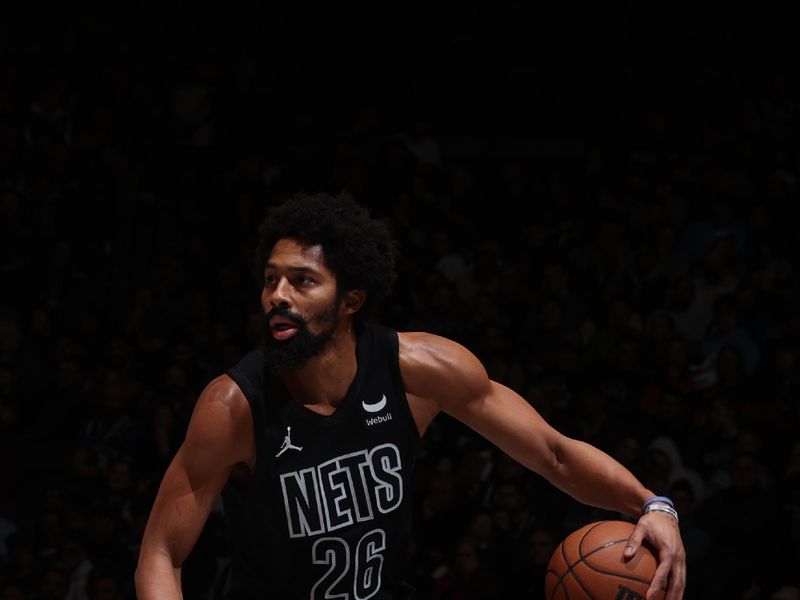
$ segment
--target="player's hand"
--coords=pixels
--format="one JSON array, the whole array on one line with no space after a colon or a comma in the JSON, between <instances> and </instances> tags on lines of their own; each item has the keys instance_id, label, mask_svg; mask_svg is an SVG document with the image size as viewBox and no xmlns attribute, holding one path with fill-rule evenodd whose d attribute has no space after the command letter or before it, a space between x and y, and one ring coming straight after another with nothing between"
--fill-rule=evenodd
<instances>
[{"instance_id":1,"label":"player's hand","mask_svg":"<svg viewBox=\"0 0 800 600\"><path fill-rule=\"evenodd\" d=\"M624 557L629 558L635 555L640 548L643 540L647 540L657 551L659 563L649 589L646 595L646 600L656 600L659 590L667 589L665 600L682 600L686 578L685 552L676 519L669 515L661 512L651 511L641 517L627 543L624 553Z\"/></svg>"}]
</instances>

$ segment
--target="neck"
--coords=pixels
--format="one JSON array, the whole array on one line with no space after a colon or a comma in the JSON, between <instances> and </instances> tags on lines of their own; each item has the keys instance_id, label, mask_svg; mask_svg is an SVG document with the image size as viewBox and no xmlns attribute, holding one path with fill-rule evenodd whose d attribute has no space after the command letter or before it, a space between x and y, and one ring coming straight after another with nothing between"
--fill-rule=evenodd
<instances>
[{"instance_id":1,"label":"neck","mask_svg":"<svg viewBox=\"0 0 800 600\"><path fill-rule=\"evenodd\" d=\"M356 351L356 336L352 323L342 323L320 355L311 359L302 367L287 370L282 373L282 379L293 398L312 410L325 414L330 414L341 404L355 376L357 368Z\"/></svg>"}]
</instances>

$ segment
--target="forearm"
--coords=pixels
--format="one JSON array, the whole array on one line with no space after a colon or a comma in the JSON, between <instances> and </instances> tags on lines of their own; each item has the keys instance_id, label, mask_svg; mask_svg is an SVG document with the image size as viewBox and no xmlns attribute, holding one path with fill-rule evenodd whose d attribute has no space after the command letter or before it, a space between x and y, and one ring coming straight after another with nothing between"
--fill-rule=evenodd
<instances>
[{"instance_id":1,"label":"forearm","mask_svg":"<svg viewBox=\"0 0 800 600\"><path fill-rule=\"evenodd\" d=\"M135 575L135 583L137 600L182 600L181 575L181 566L174 567L167 556L148 554L143 554L140 558Z\"/></svg>"},{"instance_id":2,"label":"forearm","mask_svg":"<svg viewBox=\"0 0 800 600\"><path fill-rule=\"evenodd\" d=\"M551 469L546 475L550 482L574 498L586 504L624 513L634 517L639 516L643 502L654 494L638 481L631 472L613 458L595 447L583 442L562 436L554 445L554 461Z\"/></svg>"}]
</instances>

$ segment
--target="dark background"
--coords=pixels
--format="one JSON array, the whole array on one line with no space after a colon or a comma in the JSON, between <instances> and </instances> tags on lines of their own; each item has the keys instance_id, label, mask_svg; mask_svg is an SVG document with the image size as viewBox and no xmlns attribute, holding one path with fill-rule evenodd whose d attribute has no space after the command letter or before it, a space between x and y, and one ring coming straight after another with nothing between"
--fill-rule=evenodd
<instances>
[{"instance_id":1,"label":"dark background","mask_svg":"<svg viewBox=\"0 0 800 600\"><path fill-rule=\"evenodd\" d=\"M658 4L566 2L396 3L141 2L115 8L106 3L21 2L4 8L0 20L0 274L0 599L132 599L132 576L143 526L162 473L180 442L194 401L205 384L250 349L259 336L258 293L251 277L256 228L267 206L296 191L349 192L392 226L401 252L398 284L380 319L397 329L438 332L465 344L483 360L492 377L517 390L558 428L610 452L652 489L678 500L691 574L686 598L796 598L800 563L800 421L796 258L799 88L793 20L772 10L735 2ZM432 426L417 466L415 541L409 574L423 598L534 598L542 596L543 565L562 536L591 520L620 517L578 505L447 417ZM224 586L227 545L216 510L184 570L186 598L215 598Z\"/></svg>"}]
</instances>

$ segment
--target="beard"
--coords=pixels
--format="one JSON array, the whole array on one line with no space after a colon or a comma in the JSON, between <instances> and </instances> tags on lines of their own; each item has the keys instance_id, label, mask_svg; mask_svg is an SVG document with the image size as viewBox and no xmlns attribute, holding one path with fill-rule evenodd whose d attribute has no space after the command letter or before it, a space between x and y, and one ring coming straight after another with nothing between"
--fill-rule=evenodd
<instances>
[{"instance_id":1,"label":"beard","mask_svg":"<svg viewBox=\"0 0 800 600\"><path fill-rule=\"evenodd\" d=\"M300 368L312 358L321 354L332 338L339 323L338 308L337 300L331 306L311 319L312 322L323 327L320 333L312 333L308 328L308 322L302 317L285 308L272 310L265 315L264 348L264 362L266 370L272 372ZM269 322L273 316L279 316L287 318L293 321L297 328L297 332L290 338L286 340L277 340L272 336Z\"/></svg>"}]
</instances>

